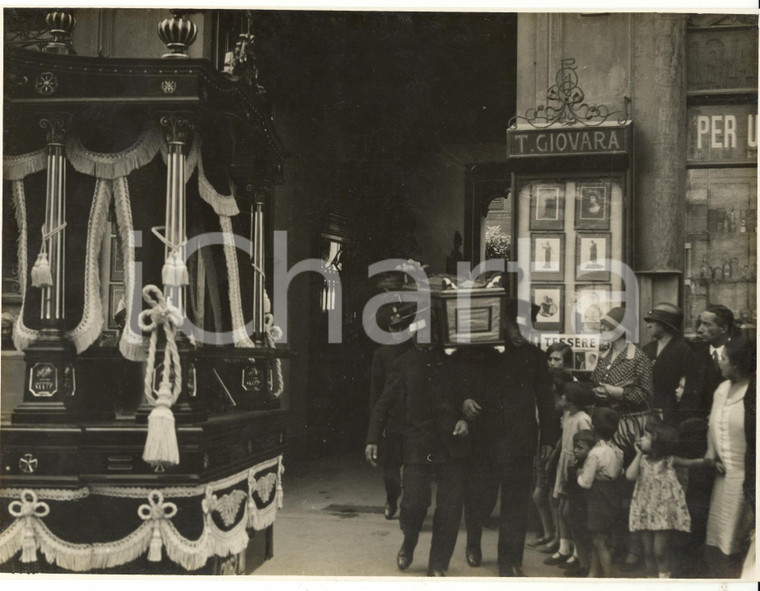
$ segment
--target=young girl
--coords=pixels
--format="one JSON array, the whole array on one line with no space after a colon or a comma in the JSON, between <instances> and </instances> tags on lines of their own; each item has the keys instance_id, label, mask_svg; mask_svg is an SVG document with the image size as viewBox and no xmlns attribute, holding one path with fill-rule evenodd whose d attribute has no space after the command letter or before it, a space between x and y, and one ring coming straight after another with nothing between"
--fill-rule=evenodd
<instances>
[{"instance_id":1,"label":"young girl","mask_svg":"<svg viewBox=\"0 0 760 591\"><path fill-rule=\"evenodd\" d=\"M636 481L630 508L629 527L630 532L641 532L647 568L650 576L656 572L660 578L670 578L671 571L669 549L671 532L675 531L690 532L691 523L684 492L677 478L675 467L691 465L692 461L672 457L678 442L677 432L671 427L664 425L652 417L646 424L645 433L636 444L636 456L626 472L627 480Z\"/></svg>"},{"instance_id":2,"label":"young girl","mask_svg":"<svg viewBox=\"0 0 760 591\"><path fill-rule=\"evenodd\" d=\"M582 472L590 452L597 442L595 434L590 430L582 430L575 433L573 437L573 448L574 462L568 468L567 504L568 508L567 522L573 539L577 556L577 563L565 570L565 577L585 577L589 574L592 551L591 537L587 528L588 514L587 491L580 486L578 477Z\"/></svg>"},{"instance_id":3,"label":"young girl","mask_svg":"<svg viewBox=\"0 0 760 591\"><path fill-rule=\"evenodd\" d=\"M568 507L566 498L568 479L568 466L574 462L573 447L573 436L579 431L592 428L591 418L584 409L595 402L591 385L586 382L572 382L564 385L562 397L560 405L563 410L561 446L560 450L553 496L558 499L558 520L560 540L560 545L557 551L543 562L548 565L560 565L567 562L573 554L571 537L567 520Z\"/></svg>"},{"instance_id":4,"label":"young girl","mask_svg":"<svg viewBox=\"0 0 760 591\"><path fill-rule=\"evenodd\" d=\"M549 466L539 455L534 458L534 474L535 486L532 497L532 501L535 505L541 522L543 534L533 542L528 542L528 546L550 553L555 552L559 544L559 533L555 527L557 523L557 508L553 501L551 494L553 484L556 477L556 462ZM546 355L555 394L558 402L563 384L574 380L568 368L572 367L572 348L565 343L554 343L547 348ZM556 420L559 424L559 411Z\"/></svg>"}]
</instances>

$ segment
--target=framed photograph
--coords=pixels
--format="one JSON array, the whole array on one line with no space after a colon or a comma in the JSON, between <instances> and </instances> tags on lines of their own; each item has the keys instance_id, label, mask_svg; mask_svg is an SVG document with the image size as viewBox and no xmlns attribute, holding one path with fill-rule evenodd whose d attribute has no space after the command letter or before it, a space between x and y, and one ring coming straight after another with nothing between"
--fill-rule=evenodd
<instances>
[{"instance_id":1,"label":"framed photograph","mask_svg":"<svg viewBox=\"0 0 760 591\"><path fill-rule=\"evenodd\" d=\"M576 285L572 318L572 331L577 334L598 334L600 330L600 324L602 317L611 309L611 284L595 284L593 285Z\"/></svg>"},{"instance_id":2,"label":"framed photograph","mask_svg":"<svg viewBox=\"0 0 760 591\"><path fill-rule=\"evenodd\" d=\"M123 284L114 284L109 286L108 318L108 328L114 330L120 330L120 325L116 322L115 317L120 308L120 302L122 306L125 292Z\"/></svg>"},{"instance_id":3,"label":"framed photograph","mask_svg":"<svg viewBox=\"0 0 760 591\"><path fill-rule=\"evenodd\" d=\"M565 204L564 186L557 184L536 184L531 188L530 199L530 230L564 230Z\"/></svg>"},{"instance_id":4,"label":"framed photograph","mask_svg":"<svg viewBox=\"0 0 760 591\"><path fill-rule=\"evenodd\" d=\"M610 226L610 186L606 184L579 184L576 196L575 205L575 229L602 230L609 230Z\"/></svg>"},{"instance_id":5,"label":"framed photograph","mask_svg":"<svg viewBox=\"0 0 760 591\"><path fill-rule=\"evenodd\" d=\"M123 257L119 247L119 243L116 236L111 236L110 253L110 280L116 282L124 282L124 272Z\"/></svg>"},{"instance_id":6,"label":"framed photograph","mask_svg":"<svg viewBox=\"0 0 760 591\"><path fill-rule=\"evenodd\" d=\"M601 233L599 234L578 234L576 238L576 250L575 254L576 264L576 270L575 275L577 281L610 281L610 275L609 260L610 256L610 233Z\"/></svg>"},{"instance_id":7,"label":"framed photograph","mask_svg":"<svg viewBox=\"0 0 760 591\"><path fill-rule=\"evenodd\" d=\"M531 234L531 277L537 281L562 281L564 277L565 234Z\"/></svg>"},{"instance_id":8,"label":"framed photograph","mask_svg":"<svg viewBox=\"0 0 760 591\"><path fill-rule=\"evenodd\" d=\"M533 285L531 288L531 297L532 303L538 306L539 310L536 319L535 328L539 330L563 332L564 322L564 286L560 285Z\"/></svg>"}]
</instances>

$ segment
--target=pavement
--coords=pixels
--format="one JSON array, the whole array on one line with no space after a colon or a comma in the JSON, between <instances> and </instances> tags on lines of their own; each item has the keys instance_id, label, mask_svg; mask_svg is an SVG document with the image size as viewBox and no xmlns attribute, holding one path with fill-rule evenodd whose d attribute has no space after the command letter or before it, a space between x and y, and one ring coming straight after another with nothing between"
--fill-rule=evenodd
<instances>
[{"instance_id":1,"label":"pavement","mask_svg":"<svg viewBox=\"0 0 760 591\"><path fill-rule=\"evenodd\" d=\"M385 499L381 467L373 469L365 463L362 450L350 454L328 457L290 465L285 458L285 472L283 476L284 506L279 512L274 527L274 556L255 571L253 576L358 577L426 577L430 544L433 508L429 510L411 566L407 571L401 572L396 568L396 556L402 540L398 519L386 520L382 512ZM484 528L482 545L483 561L480 567L474 568L467 565L465 557L465 534L463 522L447 576L452 577L498 577L497 552L498 529ZM544 565L543 560L548 556L526 547L523 568L526 578L560 578L564 572L558 567ZM640 578L645 576L643 570L630 573L614 573L616 578ZM528 541L535 538L535 532L528 532Z\"/></svg>"}]
</instances>

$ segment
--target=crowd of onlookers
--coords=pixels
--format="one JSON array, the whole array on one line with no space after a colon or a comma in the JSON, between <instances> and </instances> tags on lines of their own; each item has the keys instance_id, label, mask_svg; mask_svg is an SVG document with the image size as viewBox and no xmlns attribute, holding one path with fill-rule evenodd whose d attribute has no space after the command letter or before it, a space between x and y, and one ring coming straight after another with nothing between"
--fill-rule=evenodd
<instances>
[{"instance_id":1,"label":"crowd of onlookers","mask_svg":"<svg viewBox=\"0 0 760 591\"><path fill-rule=\"evenodd\" d=\"M592 372L571 372L573 352L568 344L556 343L543 352L527 342L519 330L516 303L512 301L504 326L504 348L465 347L447 355L438 346L409 342L379 347L373 363L372 414L365 455L374 466L380 445L385 448L386 518L392 518L401 504L400 525L405 537L396 559L399 570L411 565L420 529L431 502L431 482L438 483L428 575L446 575L463 513L467 531L466 560L472 568L482 564L481 532L500 495L498 562L500 576L521 576L531 494L542 528L527 544L548 555L544 564L557 566L559 577L608 577L645 568L648 577L739 577L754 533L755 476L756 346L739 333L729 308L713 305L701 313L697 324L698 339L688 343L682 334L682 311L670 304L658 304L645 317L652 339L643 349L628 340L632 321L623 308L613 308L601 319L601 349ZM404 314L396 313L390 331L402 331Z\"/></svg>"}]
</instances>

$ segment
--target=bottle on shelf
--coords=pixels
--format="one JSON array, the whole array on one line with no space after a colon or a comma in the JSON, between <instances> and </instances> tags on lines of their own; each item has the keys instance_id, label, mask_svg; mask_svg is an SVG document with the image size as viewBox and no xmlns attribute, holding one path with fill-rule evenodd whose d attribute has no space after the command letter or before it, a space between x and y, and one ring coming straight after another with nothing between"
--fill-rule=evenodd
<instances>
[{"instance_id":1,"label":"bottle on shelf","mask_svg":"<svg viewBox=\"0 0 760 591\"><path fill-rule=\"evenodd\" d=\"M730 263L731 275L732 279L736 280L741 278L741 274L740 270L739 259L738 257L732 257Z\"/></svg>"},{"instance_id":2,"label":"bottle on shelf","mask_svg":"<svg viewBox=\"0 0 760 591\"><path fill-rule=\"evenodd\" d=\"M712 274L708 262L707 257L705 257L700 267L700 278L704 280L710 279Z\"/></svg>"},{"instance_id":3,"label":"bottle on shelf","mask_svg":"<svg viewBox=\"0 0 760 591\"><path fill-rule=\"evenodd\" d=\"M732 233L736 232L736 217L734 208L732 208L727 212L726 228L726 232Z\"/></svg>"},{"instance_id":4,"label":"bottle on shelf","mask_svg":"<svg viewBox=\"0 0 760 591\"><path fill-rule=\"evenodd\" d=\"M744 210L741 210L739 226L739 232L742 233L746 233L747 229L747 210L742 209Z\"/></svg>"},{"instance_id":5,"label":"bottle on shelf","mask_svg":"<svg viewBox=\"0 0 760 591\"><path fill-rule=\"evenodd\" d=\"M718 265L712 269L712 280L715 282L719 282L723 280L723 270L721 265Z\"/></svg>"},{"instance_id":6,"label":"bottle on shelf","mask_svg":"<svg viewBox=\"0 0 760 591\"><path fill-rule=\"evenodd\" d=\"M731 272L732 271L730 263L728 259L724 259L723 262L722 268L722 272L723 280L729 281L732 277Z\"/></svg>"}]
</instances>

